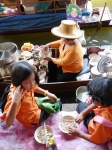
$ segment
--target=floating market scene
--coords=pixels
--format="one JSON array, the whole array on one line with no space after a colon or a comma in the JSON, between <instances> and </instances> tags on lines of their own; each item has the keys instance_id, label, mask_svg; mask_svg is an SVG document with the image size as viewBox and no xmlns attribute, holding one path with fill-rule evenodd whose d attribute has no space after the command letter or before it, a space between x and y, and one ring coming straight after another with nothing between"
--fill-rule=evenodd
<instances>
[{"instance_id":1,"label":"floating market scene","mask_svg":"<svg viewBox=\"0 0 112 150\"><path fill-rule=\"evenodd\" d=\"M0 3L0 150L112 150L112 68L112 4L111 0L102 1L94 0L12 0L1 0Z\"/></svg>"}]
</instances>

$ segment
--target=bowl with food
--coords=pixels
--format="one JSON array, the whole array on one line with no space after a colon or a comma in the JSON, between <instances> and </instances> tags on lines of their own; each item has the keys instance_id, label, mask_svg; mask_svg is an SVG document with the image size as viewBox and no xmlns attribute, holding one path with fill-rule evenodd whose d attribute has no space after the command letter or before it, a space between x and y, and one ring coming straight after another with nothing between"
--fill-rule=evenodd
<instances>
[{"instance_id":1,"label":"bowl with food","mask_svg":"<svg viewBox=\"0 0 112 150\"><path fill-rule=\"evenodd\" d=\"M41 60L40 63L42 66L46 66L48 62L47 60Z\"/></svg>"},{"instance_id":2,"label":"bowl with food","mask_svg":"<svg viewBox=\"0 0 112 150\"><path fill-rule=\"evenodd\" d=\"M65 116L64 116L58 120L58 126L60 130L64 133L68 133L68 128L71 127L75 127L76 129L77 126L75 122L75 118L73 116L67 115Z\"/></svg>"},{"instance_id":3,"label":"bowl with food","mask_svg":"<svg viewBox=\"0 0 112 150\"><path fill-rule=\"evenodd\" d=\"M30 59L32 57L32 53L28 51L21 51L20 54L20 59Z\"/></svg>"},{"instance_id":4,"label":"bowl with food","mask_svg":"<svg viewBox=\"0 0 112 150\"><path fill-rule=\"evenodd\" d=\"M46 144L47 143L48 144L52 137L53 138L54 138L54 134L55 134L54 130L51 126L47 125L43 125L38 128L36 130L34 134L34 137L37 142L42 144Z\"/></svg>"},{"instance_id":5,"label":"bowl with food","mask_svg":"<svg viewBox=\"0 0 112 150\"><path fill-rule=\"evenodd\" d=\"M22 51L32 51L34 47L34 45L29 42L27 42L23 44L21 48Z\"/></svg>"},{"instance_id":6,"label":"bowl with food","mask_svg":"<svg viewBox=\"0 0 112 150\"><path fill-rule=\"evenodd\" d=\"M42 70L41 70L39 71L38 72L38 76L41 77L46 77L46 71Z\"/></svg>"}]
</instances>

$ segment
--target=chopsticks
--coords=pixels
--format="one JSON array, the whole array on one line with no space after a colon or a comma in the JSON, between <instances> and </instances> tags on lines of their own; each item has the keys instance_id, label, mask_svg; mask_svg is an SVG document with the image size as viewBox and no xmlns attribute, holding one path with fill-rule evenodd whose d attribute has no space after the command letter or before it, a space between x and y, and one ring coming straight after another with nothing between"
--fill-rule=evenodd
<instances>
[{"instance_id":1,"label":"chopsticks","mask_svg":"<svg viewBox=\"0 0 112 150\"><path fill-rule=\"evenodd\" d=\"M45 136L45 141L46 147L48 147L47 138L47 133L46 124L44 122L44 126Z\"/></svg>"},{"instance_id":2,"label":"chopsticks","mask_svg":"<svg viewBox=\"0 0 112 150\"><path fill-rule=\"evenodd\" d=\"M66 119L59 119L58 122L65 122L63 121L68 122L75 122L75 119L70 119L72 120Z\"/></svg>"}]
</instances>

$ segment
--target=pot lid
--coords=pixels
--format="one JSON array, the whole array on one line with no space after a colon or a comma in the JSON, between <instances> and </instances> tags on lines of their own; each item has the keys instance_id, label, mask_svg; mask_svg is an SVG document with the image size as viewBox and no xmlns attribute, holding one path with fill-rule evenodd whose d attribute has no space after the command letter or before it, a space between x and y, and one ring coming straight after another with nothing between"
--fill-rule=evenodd
<instances>
[{"instance_id":1,"label":"pot lid","mask_svg":"<svg viewBox=\"0 0 112 150\"><path fill-rule=\"evenodd\" d=\"M97 67L98 71L101 73L106 73L104 72L108 73L106 72L112 72L112 59L111 58L107 56L103 56L99 61Z\"/></svg>"}]
</instances>

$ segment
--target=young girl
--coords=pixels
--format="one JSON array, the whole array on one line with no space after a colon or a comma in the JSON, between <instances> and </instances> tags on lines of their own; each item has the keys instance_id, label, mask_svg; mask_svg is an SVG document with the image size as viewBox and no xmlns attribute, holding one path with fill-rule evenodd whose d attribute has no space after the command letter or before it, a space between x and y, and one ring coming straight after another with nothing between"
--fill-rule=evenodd
<instances>
[{"instance_id":1,"label":"young girl","mask_svg":"<svg viewBox=\"0 0 112 150\"><path fill-rule=\"evenodd\" d=\"M4 111L1 117L1 119L6 123L4 124L8 127L12 125L15 119L16 118L19 122L25 126L25 127L30 128L39 123L43 121L49 117L50 115L44 111L39 108L37 104L34 96L34 92L41 94L45 95L43 96L48 96L51 100L52 101L56 101L57 99L57 97L53 94L43 89L38 86L39 80L37 73L34 70L27 62L21 61L22 62L17 62L12 68L11 73L11 77L12 83L10 87L10 91L7 98L7 103L6 103ZM61 103L59 101L60 106L60 110L61 108Z\"/></svg>"},{"instance_id":2,"label":"young girl","mask_svg":"<svg viewBox=\"0 0 112 150\"><path fill-rule=\"evenodd\" d=\"M84 124L88 129L89 134L84 133L84 132L77 129L71 128L69 128L69 134L72 135L78 136L92 142L97 144L101 144L106 142L112 140L112 78L102 77L94 79L91 81L90 81L87 87L88 91L88 94L91 96L92 100L93 103L90 105L83 103L82 102L78 104L77 110L79 114L76 118L76 122L79 123L84 119Z\"/></svg>"}]
</instances>

